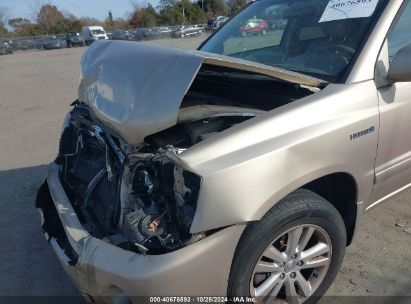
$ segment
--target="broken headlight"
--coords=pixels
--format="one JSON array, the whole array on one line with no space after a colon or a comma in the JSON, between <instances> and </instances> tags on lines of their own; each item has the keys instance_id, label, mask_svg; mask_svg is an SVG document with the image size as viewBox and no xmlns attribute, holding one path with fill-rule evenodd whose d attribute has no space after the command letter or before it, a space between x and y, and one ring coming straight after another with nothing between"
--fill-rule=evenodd
<instances>
[{"instance_id":1,"label":"broken headlight","mask_svg":"<svg viewBox=\"0 0 411 304\"><path fill-rule=\"evenodd\" d=\"M200 239L206 235L200 234L192 235L189 231L195 213L201 180L199 176L185 170L164 158L148 154L143 157L130 162L124 184L127 193L123 198L123 231L128 240L141 251L151 253L157 253L175 250Z\"/></svg>"}]
</instances>

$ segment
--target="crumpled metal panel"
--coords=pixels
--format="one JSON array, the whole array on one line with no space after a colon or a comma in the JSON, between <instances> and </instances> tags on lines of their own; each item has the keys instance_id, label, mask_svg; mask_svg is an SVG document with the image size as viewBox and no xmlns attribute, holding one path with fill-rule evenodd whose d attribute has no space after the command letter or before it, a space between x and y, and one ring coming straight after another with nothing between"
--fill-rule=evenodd
<instances>
[{"instance_id":1,"label":"crumpled metal panel","mask_svg":"<svg viewBox=\"0 0 411 304\"><path fill-rule=\"evenodd\" d=\"M120 135L130 144L138 144L142 142L145 136L161 131L176 124L179 107L185 94L202 63L203 59L201 56L178 49L173 49L151 45L130 42L98 41L91 46L82 57L82 66L79 90L79 100L86 103L97 118L117 130Z\"/></svg>"},{"instance_id":2,"label":"crumpled metal panel","mask_svg":"<svg viewBox=\"0 0 411 304\"><path fill-rule=\"evenodd\" d=\"M116 130L130 145L137 145L143 142L144 137L168 128L176 124L179 108L184 96L203 63L258 73L293 83L316 87L325 84L323 80L305 75L235 58L209 53L141 43L121 41L96 41L84 54L82 60L82 71L79 88L79 100L87 103L95 116L104 123Z\"/></svg>"}]
</instances>

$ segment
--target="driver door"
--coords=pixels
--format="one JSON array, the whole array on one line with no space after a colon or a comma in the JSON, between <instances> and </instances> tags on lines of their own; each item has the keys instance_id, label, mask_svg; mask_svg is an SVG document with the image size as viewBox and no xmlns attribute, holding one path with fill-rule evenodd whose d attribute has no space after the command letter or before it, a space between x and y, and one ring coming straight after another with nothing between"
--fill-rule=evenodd
<instances>
[{"instance_id":1,"label":"driver door","mask_svg":"<svg viewBox=\"0 0 411 304\"><path fill-rule=\"evenodd\" d=\"M375 172L375 183L372 196L372 203L369 207L375 205L401 190L411 185L411 82L398 82L378 89L379 100L380 118L379 143L378 147ZM389 60L385 59L390 62L397 52L405 46L411 43L411 3L407 0L403 6L387 36L387 44Z\"/></svg>"}]
</instances>

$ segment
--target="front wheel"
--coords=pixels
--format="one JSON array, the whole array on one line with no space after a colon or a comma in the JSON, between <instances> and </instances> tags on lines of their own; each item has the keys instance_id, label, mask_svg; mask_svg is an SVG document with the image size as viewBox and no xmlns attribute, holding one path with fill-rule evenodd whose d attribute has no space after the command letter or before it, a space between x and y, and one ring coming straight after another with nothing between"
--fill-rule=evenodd
<instances>
[{"instance_id":1,"label":"front wheel","mask_svg":"<svg viewBox=\"0 0 411 304\"><path fill-rule=\"evenodd\" d=\"M275 205L260 221L251 223L246 228L238 244L231 269L227 293L230 297L239 296L251 296L262 302L286 303L314 303L322 296L332 283L341 265L344 256L346 243L346 231L344 223L338 211L328 201L308 190L300 189L289 195Z\"/></svg>"}]
</instances>

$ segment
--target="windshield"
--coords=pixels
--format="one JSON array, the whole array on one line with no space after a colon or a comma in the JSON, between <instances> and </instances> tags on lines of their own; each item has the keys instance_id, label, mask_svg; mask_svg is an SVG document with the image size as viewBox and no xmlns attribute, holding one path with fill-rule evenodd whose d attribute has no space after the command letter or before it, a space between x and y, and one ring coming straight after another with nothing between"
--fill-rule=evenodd
<instances>
[{"instance_id":1,"label":"windshield","mask_svg":"<svg viewBox=\"0 0 411 304\"><path fill-rule=\"evenodd\" d=\"M360 48L370 28L374 23L387 1L383 0L358 0L354 1L342 0L260 0L251 4L234 17L200 47L200 50L244 59L317 77L330 82L339 82Z\"/></svg>"},{"instance_id":2,"label":"windshield","mask_svg":"<svg viewBox=\"0 0 411 304\"><path fill-rule=\"evenodd\" d=\"M94 35L102 35L106 33L102 30L100 29L93 29L95 30L91 30L91 33Z\"/></svg>"}]
</instances>

